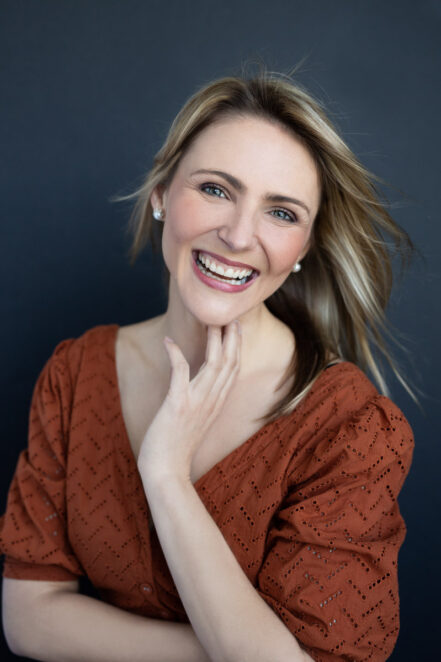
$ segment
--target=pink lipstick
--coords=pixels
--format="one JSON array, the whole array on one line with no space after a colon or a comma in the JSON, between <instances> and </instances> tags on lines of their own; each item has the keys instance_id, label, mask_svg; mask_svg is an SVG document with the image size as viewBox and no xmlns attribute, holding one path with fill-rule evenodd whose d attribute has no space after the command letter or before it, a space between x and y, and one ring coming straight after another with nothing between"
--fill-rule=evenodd
<instances>
[{"instance_id":1,"label":"pink lipstick","mask_svg":"<svg viewBox=\"0 0 441 662\"><path fill-rule=\"evenodd\" d=\"M203 255L210 256L222 263L231 267L236 267L245 270L252 270L251 275L241 278L228 278L210 270L199 258L199 251L192 251L192 267L195 274L203 283L212 288L221 291L229 293L241 292L250 287L259 274L259 273L250 266L243 263L233 262L209 252L203 251ZM238 280L237 284L233 281Z\"/></svg>"}]
</instances>

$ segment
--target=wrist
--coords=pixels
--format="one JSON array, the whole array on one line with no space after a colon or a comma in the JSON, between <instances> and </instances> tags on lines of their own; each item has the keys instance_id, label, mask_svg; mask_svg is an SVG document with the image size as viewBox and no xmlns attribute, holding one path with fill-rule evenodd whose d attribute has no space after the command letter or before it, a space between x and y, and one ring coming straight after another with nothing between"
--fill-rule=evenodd
<instances>
[{"instance_id":1,"label":"wrist","mask_svg":"<svg viewBox=\"0 0 441 662\"><path fill-rule=\"evenodd\" d=\"M167 466L162 463L157 463L146 461L146 459L139 459L137 465L145 489L156 490L173 484L180 485L186 485L191 483L189 472L183 471L181 467L177 467Z\"/></svg>"}]
</instances>

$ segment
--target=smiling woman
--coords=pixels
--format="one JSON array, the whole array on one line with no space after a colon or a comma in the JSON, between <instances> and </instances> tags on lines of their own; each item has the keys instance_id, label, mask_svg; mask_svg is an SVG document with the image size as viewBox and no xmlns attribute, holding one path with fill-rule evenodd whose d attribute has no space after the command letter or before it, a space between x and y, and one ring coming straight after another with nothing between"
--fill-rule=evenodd
<instances>
[{"instance_id":1,"label":"smiling woman","mask_svg":"<svg viewBox=\"0 0 441 662\"><path fill-rule=\"evenodd\" d=\"M164 210L165 221L162 242L164 259L173 284L169 306L183 314L187 309L200 324L223 326L240 317L244 333L250 328L256 329L256 315L260 316L262 303L278 289L290 274L293 266L301 261L307 251L320 198L320 180L313 158L299 140L275 123L253 117L233 117L212 124L197 136L180 161L169 186L162 191L159 185L152 193L152 205ZM239 267L238 280L245 278L245 270L250 271L246 281L240 285L230 281L233 271L228 272L229 265ZM234 297L219 295L211 290L238 294ZM195 282L195 274L202 285ZM283 199L285 207L278 206Z\"/></svg>"},{"instance_id":2,"label":"smiling woman","mask_svg":"<svg viewBox=\"0 0 441 662\"><path fill-rule=\"evenodd\" d=\"M1 526L1 551L6 554L3 615L8 643L17 653L43 660L167 660L292 661L387 660L398 634L397 554L406 532L396 499L410 465L413 444L408 422L389 398L375 349L395 366L382 338L386 330L385 311L392 279L387 236L405 257L411 243L380 203L370 177L333 128L320 105L292 81L282 76L262 75L256 79L223 78L199 90L182 108L142 187L134 195L132 260L136 258L148 239L159 235L169 279L168 307L164 315L128 326L98 326L59 344L39 377L32 400L28 450L21 454ZM79 594L78 579L85 574L99 592L100 600ZM363 373L370 369L381 393Z\"/></svg>"}]
</instances>

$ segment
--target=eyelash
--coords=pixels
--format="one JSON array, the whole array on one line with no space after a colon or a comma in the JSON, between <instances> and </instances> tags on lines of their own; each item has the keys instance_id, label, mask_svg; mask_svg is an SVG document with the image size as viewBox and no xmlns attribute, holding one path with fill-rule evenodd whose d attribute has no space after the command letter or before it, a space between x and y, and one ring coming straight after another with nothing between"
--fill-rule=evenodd
<instances>
[{"instance_id":1,"label":"eyelash","mask_svg":"<svg viewBox=\"0 0 441 662\"><path fill-rule=\"evenodd\" d=\"M216 184L208 183L203 183L200 188L201 190L209 195L215 195L215 197L223 197L216 194L211 193L207 193L206 189L216 190L224 194L225 197L227 197L225 190L220 186ZM280 220L285 221L289 220L292 223L297 223L298 221L297 216L292 212L286 210L282 208L277 208L272 210L272 213L277 212L281 212L289 218L280 218L280 216L276 217Z\"/></svg>"}]
</instances>

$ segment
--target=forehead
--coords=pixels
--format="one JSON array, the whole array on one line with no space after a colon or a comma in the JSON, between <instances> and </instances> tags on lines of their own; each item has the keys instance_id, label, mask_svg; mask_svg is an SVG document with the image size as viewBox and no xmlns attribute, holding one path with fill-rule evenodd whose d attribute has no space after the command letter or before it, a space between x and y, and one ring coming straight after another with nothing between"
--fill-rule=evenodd
<instances>
[{"instance_id":1,"label":"forehead","mask_svg":"<svg viewBox=\"0 0 441 662\"><path fill-rule=\"evenodd\" d=\"M195 169L201 168L226 171L240 179L247 187L260 186L288 195L301 190L313 200L319 197L320 184L319 174L313 157L303 142L285 127L262 118L247 116L234 116L219 120L205 128L193 141L182 159L178 170L186 174Z\"/></svg>"}]
</instances>

